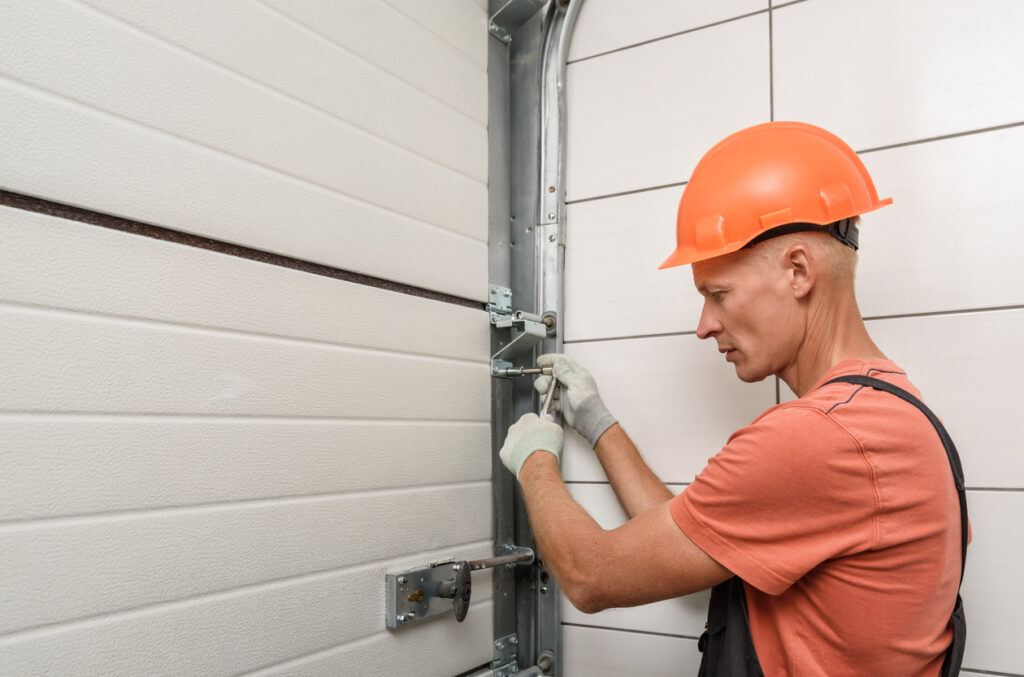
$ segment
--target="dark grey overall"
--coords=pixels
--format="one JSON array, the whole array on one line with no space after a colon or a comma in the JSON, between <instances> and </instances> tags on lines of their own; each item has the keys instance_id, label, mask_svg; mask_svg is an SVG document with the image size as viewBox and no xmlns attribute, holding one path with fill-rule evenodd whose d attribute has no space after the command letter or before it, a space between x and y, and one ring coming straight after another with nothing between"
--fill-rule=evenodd
<instances>
[{"instance_id":1,"label":"dark grey overall","mask_svg":"<svg viewBox=\"0 0 1024 677\"><path fill-rule=\"evenodd\" d=\"M764 677L753 643L743 583L738 577L734 577L712 588L706 630L699 639L698 648L703 654L698 677ZM906 391L885 381L861 375L848 375L836 378L822 385L839 382L866 386L891 393L916 406L931 422L944 446L958 494L960 507L962 547L961 583L966 559L967 535L967 510L963 471L958 453L953 442L938 418L918 399ZM955 606L950 620L953 630L953 639L947 651L940 675L946 677L959 675L966 640L966 622L961 598L958 590Z\"/></svg>"}]
</instances>

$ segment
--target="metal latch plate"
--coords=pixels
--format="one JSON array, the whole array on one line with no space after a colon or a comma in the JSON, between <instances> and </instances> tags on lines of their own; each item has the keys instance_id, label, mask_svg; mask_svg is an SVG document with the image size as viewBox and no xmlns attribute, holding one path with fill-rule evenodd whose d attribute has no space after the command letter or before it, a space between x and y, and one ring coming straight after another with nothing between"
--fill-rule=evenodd
<instances>
[{"instance_id":1,"label":"metal latch plate","mask_svg":"<svg viewBox=\"0 0 1024 677\"><path fill-rule=\"evenodd\" d=\"M438 597L438 587L442 582L455 578L458 562L451 561L433 564L427 567L385 574L386 615L386 628L393 629L438 616L451 613L453 609L452 600Z\"/></svg>"}]
</instances>

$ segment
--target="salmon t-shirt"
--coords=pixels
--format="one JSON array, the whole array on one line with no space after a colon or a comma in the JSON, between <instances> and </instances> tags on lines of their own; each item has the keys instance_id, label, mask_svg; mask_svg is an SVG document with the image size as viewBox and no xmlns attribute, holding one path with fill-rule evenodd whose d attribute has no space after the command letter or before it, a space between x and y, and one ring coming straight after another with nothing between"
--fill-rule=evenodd
<instances>
[{"instance_id":1,"label":"salmon t-shirt","mask_svg":"<svg viewBox=\"0 0 1024 677\"><path fill-rule=\"evenodd\" d=\"M842 374L861 374L881 378L921 397L900 368L889 360L847 360L835 366L804 397L777 405L737 432L670 506L675 522L694 543L745 582L752 636L765 675L814 675L937 676L953 634L948 626L962 569L959 502L944 449L932 425L917 408L889 393L851 384L820 385Z\"/></svg>"}]
</instances>

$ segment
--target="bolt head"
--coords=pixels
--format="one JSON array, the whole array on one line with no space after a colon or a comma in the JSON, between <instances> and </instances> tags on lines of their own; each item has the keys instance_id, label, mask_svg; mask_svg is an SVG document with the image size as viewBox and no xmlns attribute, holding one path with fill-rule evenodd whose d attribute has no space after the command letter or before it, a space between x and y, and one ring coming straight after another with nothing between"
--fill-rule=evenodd
<instances>
[{"instance_id":1,"label":"bolt head","mask_svg":"<svg viewBox=\"0 0 1024 677\"><path fill-rule=\"evenodd\" d=\"M504 642L499 640L495 644L497 649L502 651L505 647L505 646Z\"/></svg>"},{"instance_id":2,"label":"bolt head","mask_svg":"<svg viewBox=\"0 0 1024 677\"><path fill-rule=\"evenodd\" d=\"M493 287L490 289L490 293L493 294L497 294L497 288Z\"/></svg>"},{"instance_id":3,"label":"bolt head","mask_svg":"<svg viewBox=\"0 0 1024 677\"><path fill-rule=\"evenodd\" d=\"M407 617L404 615L399 615L396 617L396 621L400 624L404 623L407 621Z\"/></svg>"},{"instance_id":4,"label":"bolt head","mask_svg":"<svg viewBox=\"0 0 1024 677\"><path fill-rule=\"evenodd\" d=\"M556 216L554 212L550 212L551 213L548 213L547 217L552 220L556 218Z\"/></svg>"},{"instance_id":5,"label":"bolt head","mask_svg":"<svg viewBox=\"0 0 1024 677\"><path fill-rule=\"evenodd\" d=\"M511 636L509 639L509 643L513 645L516 645L518 641L516 636Z\"/></svg>"},{"instance_id":6,"label":"bolt head","mask_svg":"<svg viewBox=\"0 0 1024 677\"><path fill-rule=\"evenodd\" d=\"M398 577L397 582L402 585L407 584L408 580L405 576L402 576Z\"/></svg>"},{"instance_id":7,"label":"bolt head","mask_svg":"<svg viewBox=\"0 0 1024 677\"><path fill-rule=\"evenodd\" d=\"M511 298L511 294L510 290L506 290L503 292L503 296L507 298Z\"/></svg>"}]
</instances>

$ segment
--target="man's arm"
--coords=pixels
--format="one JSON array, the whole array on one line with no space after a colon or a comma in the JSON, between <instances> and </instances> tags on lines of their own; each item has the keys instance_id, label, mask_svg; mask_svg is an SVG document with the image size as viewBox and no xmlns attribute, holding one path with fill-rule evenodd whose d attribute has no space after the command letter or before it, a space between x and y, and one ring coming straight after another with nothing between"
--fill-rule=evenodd
<instances>
[{"instance_id":1,"label":"man's arm","mask_svg":"<svg viewBox=\"0 0 1024 677\"><path fill-rule=\"evenodd\" d=\"M673 494L644 461L638 449L621 426L617 422L601 435L594 449L617 497L630 518L635 517L671 499Z\"/></svg>"},{"instance_id":2,"label":"man's arm","mask_svg":"<svg viewBox=\"0 0 1024 677\"><path fill-rule=\"evenodd\" d=\"M546 354L537 358L538 365L551 368L561 387L555 398L556 410L561 411L566 421L593 447L618 498L630 518L634 517L671 498L672 494L645 463L635 445L605 406L598 392L597 383L587 370L564 354ZM534 383L539 392L545 394L552 383L551 376L542 376Z\"/></svg>"},{"instance_id":3,"label":"man's arm","mask_svg":"<svg viewBox=\"0 0 1024 677\"><path fill-rule=\"evenodd\" d=\"M570 495L560 475L556 456L549 453L532 453L522 465L519 475L531 524L543 559L574 606L589 614L610 607L633 606L680 596L711 587L733 575L693 543L676 525L670 513L668 500L659 504L616 529L608 531L602 529Z\"/></svg>"}]
</instances>

